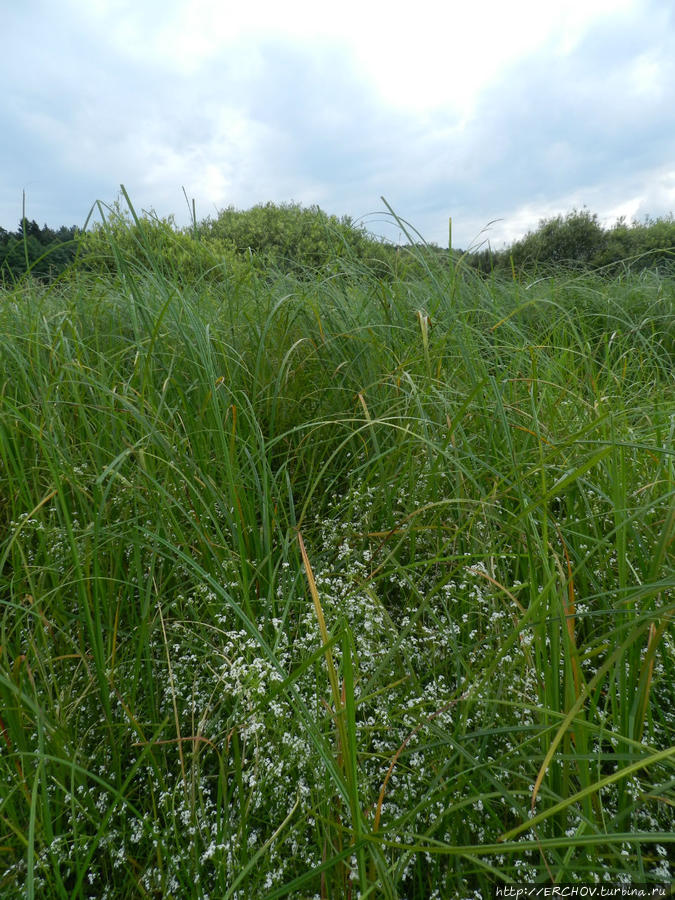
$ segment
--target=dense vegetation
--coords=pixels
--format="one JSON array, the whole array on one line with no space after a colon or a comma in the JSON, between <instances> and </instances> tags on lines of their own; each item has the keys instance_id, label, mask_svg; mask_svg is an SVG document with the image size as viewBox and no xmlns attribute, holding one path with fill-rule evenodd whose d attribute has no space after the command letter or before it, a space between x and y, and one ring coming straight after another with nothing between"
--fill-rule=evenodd
<instances>
[{"instance_id":1,"label":"dense vegetation","mask_svg":"<svg viewBox=\"0 0 675 900\"><path fill-rule=\"evenodd\" d=\"M673 831L675 668L673 614L675 278L662 272L577 275L563 269L528 286L511 277L480 277L463 262L408 249L381 275L333 223L327 254L288 268L286 245L263 261L258 252L223 251L215 228L191 233L131 216L94 231L88 251L54 284L26 278L0 291L0 894L4 898L399 898L409 900L483 897L500 882L669 882Z\"/></svg>"},{"instance_id":2,"label":"dense vegetation","mask_svg":"<svg viewBox=\"0 0 675 900\"><path fill-rule=\"evenodd\" d=\"M243 212L230 207L221 212L215 220L207 219L198 229L209 238L230 246L236 251L254 253L265 261L297 274L331 264L341 259L365 261L377 268L391 261L393 248L373 239L364 228L356 225L350 217L326 216L319 207L304 208L297 204L277 205L268 203Z\"/></svg>"},{"instance_id":3,"label":"dense vegetation","mask_svg":"<svg viewBox=\"0 0 675 900\"><path fill-rule=\"evenodd\" d=\"M675 220L672 215L629 224L622 218L610 228L603 228L597 216L584 209L540 221L538 228L503 251L494 252L488 248L469 256L471 263L481 271L544 272L561 265L583 269L599 270L611 275L629 268L635 271L650 269L673 271L675 267Z\"/></svg>"},{"instance_id":4,"label":"dense vegetation","mask_svg":"<svg viewBox=\"0 0 675 900\"><path fill-rule=\"evenodd\" d=\"M25 219L14 234L0 228L0 282L13 283L27 272L41 280L52 280L67 270L77 257L82 265L97 273L109 274L117 271L121 253L130 265L148 266L148 262L183 282L199 277L207 280L220 278L224 266L254 263L261 271L269 266L300 276L321 267L336 270L345 259L366 262L375 272L386 273L397 261L396 248L376 239L347 217L328 216L318 207L305 208L293 203L278 205L267 203L241 212L229 206L216 217L197 222L186 228L178 228L172 217L161 218L151 213L133 216L117 204L110 208L98 207L102 216L87 229L63 228L56 231Z\"/></svg>"},{"instance_id":5,"label":"dense vegetation","mask_svg":"<svg viewBox=\"0 0 675 900\"><path fill-rule=\"evenodd\" d=\"M41 228L35 221L29 221L23 218L15 232L9 232L0 226L0 284L17 280L29 270L34 276L45 280L53 278L68 268L74 261L77 254L79 231L75 226L69 227L63 226L55 230L45 225Z\"/></svg>"},{"instance_id":6,"label":"dense vegetation","mask_svg":"<svg viewBox=\"0 0 675 900\"><path fill-rule=\"evenodd\" d=\"M14 282L27 272L44 281L60 276L78 256L94 270L108 274L118 271L118 253L143 267L149 263L182 282L191 281L198 274L204 279L219 278L223 265L256 264L261 271L272 264L277 270L311 278L317 268L338 272L346 260L364 262L379 276L422 274L428 269L427 257L443 258L448 253L435 246L415 246L414 233L408 246L398 247L375 238L349 217L328 216L317 206L306 208L294 203L277 205L268 202L244 211L228 207L217 215L178 229L172 217L162 219L151 213L133 217L118 205L108 208L99 207L101 219L86 230L62 227L57 231L23 220L14 234L0 228L0 282ZM468 252L457 251L451 255L480 272L530 276L561 267L598 271L611 276L626 269L672 271L675 265L675 220L670 216L627 224L622 218L609 229L602 227L597 216L586 209L540 221L538 228L502 251L493 251L490 247Z\"/></svg>"}]
</instances>

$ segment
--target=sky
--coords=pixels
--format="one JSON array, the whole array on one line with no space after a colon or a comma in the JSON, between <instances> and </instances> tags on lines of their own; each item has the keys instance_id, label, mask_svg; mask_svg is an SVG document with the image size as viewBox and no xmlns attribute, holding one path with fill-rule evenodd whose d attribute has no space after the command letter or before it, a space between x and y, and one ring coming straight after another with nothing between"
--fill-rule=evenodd
<instances>
[{"instance_id":1,"label":"sky","mask_svg":"<svg viewBox=\"0 0 675 900\"><path fill-rule=\"evenodd\" d=\"M621 215L629 220L675 213L675 3L671 0L533 0L397 4L350 0L341 3L195 0L0 0L0 30L4 36L0 73L0 227L17 228L25 190L27 218L52 226L84 224L96 201L113 205L123 183L135 207L189 223L188 196L201 220L230 205L243 210L261 202L316 204L329 214L348 215L374 233L399 242L403 235L381 198L426 240L447 247L449 216L455 248L502 247L538 226L539 220L586 207L609 226Z\"/></svg>"}]
</instances>

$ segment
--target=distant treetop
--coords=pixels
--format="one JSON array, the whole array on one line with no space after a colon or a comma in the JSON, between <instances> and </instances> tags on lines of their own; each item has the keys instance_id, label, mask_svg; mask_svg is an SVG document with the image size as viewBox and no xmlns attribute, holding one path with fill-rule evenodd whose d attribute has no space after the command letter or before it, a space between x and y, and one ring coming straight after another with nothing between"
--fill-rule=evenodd
<instances>
[{"instance_id":1,"label":"distant treetop","mask_svg":"<svg viewBox=\"0 0 675 900\"><path fill-rule=\"evenodd\" d=\"M602 227L597 215L584 208L551 218L541 220L537 229L529 232L520 240L504 250L496 252L488 249L468 255L468 261L482 271L505 270L511 269L526 272L564 266L573 268L614 269L620 265L629 265L633 268L671 268L675 266L675 221L672 214L658 218L645 218L642 222L633 221L629 226L622 217L609 229Z\"/></svg>"}]
</instances>

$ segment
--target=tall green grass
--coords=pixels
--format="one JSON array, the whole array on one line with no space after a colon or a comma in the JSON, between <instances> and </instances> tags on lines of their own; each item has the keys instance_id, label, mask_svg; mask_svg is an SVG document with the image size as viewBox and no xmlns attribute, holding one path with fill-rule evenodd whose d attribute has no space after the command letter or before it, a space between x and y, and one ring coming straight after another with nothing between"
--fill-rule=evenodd
<instances>
[{"instance_id":1,"label":"tall green grass","mask_svg":"<svg viewBox=\"0 0 675 900\"><path fill-rule=\"evenodd\" d=\"M0 749L0 892L3 897L307 897L434 898L481 896L492 884L512 882L670 881L667 856L674 833L673 436L674 281L646 273L613 280L560 274L528 286L420 261L416 277L381 279L354 260L301 280L252 266L223 271L221 280L180 282L149 252L143 266L112 246L118 274L106 279L81 271L47 289L27 280L0 295Z\"/></svg>"}]
</instances>

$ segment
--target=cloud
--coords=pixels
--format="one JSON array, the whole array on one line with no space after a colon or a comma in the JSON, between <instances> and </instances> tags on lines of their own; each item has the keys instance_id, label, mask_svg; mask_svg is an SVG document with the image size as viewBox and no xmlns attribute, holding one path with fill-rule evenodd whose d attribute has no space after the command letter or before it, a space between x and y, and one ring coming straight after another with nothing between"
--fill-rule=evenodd
<instances>
[{"instance_id":1,"label":"cloud","mask_svg":"<svg viewBox=\"0 0 675 900\"><path fill-rule=\"evenodd\" d=\"M675 128L668 102L675 92L675 19L670 4L571 0L543 5L525 0L511 7L468 7L442 24L423 0L411 22L372 16L370 8L350 0L329 29L313 5L297 5L243 5L226 17L216 0L133 3L128 0L64 0L58 15L47 1L11 8L7 18L14 37L0 65L9 73L24 72L0 99L1 142L0 222L12 228L19 217L22 187L27 189L30 217L53 224L83 222L95 198L112 201L123 181L136 205L188 221L181 186L196 198L198 215L207 215L230 203L243 208L257 202L294 200L357 217L382 209L381 194L431 241L446 243L448 216L452 215L456 246L468 246L492 219L491 242L512 240L543 217L584 205L605 217L624 209L660 214L674 207ZM381 213L365 217L369 228L397 239L401 230Z\"/></svg>"},{"instance_id":2,"label":"cloud","mask_svg":"<svg viewBox=\"0 0 675 900\"><path fill-rule=\"evenodd\" d=\"M639 211L652 201L652 215L664 214L673 208L672 165L663 162L675 159L675 136L669 100L675 92L675 75L672 18L670 14L641 22L619 23L588 34L571 52L552 55L542 50L514 63L483 95L458 138L459 147L435 142L435 167L430 167L430 184L423 198L437 197L438 224L432 224L432 213L426 215L434 237L444 235L446 214L451 211L458 226L457 232L464 246L494 217L503 219L490 230L494 241L512 240L541 218L586 205L604 215L628 199Z\"/></svg>"}]
</instances>

